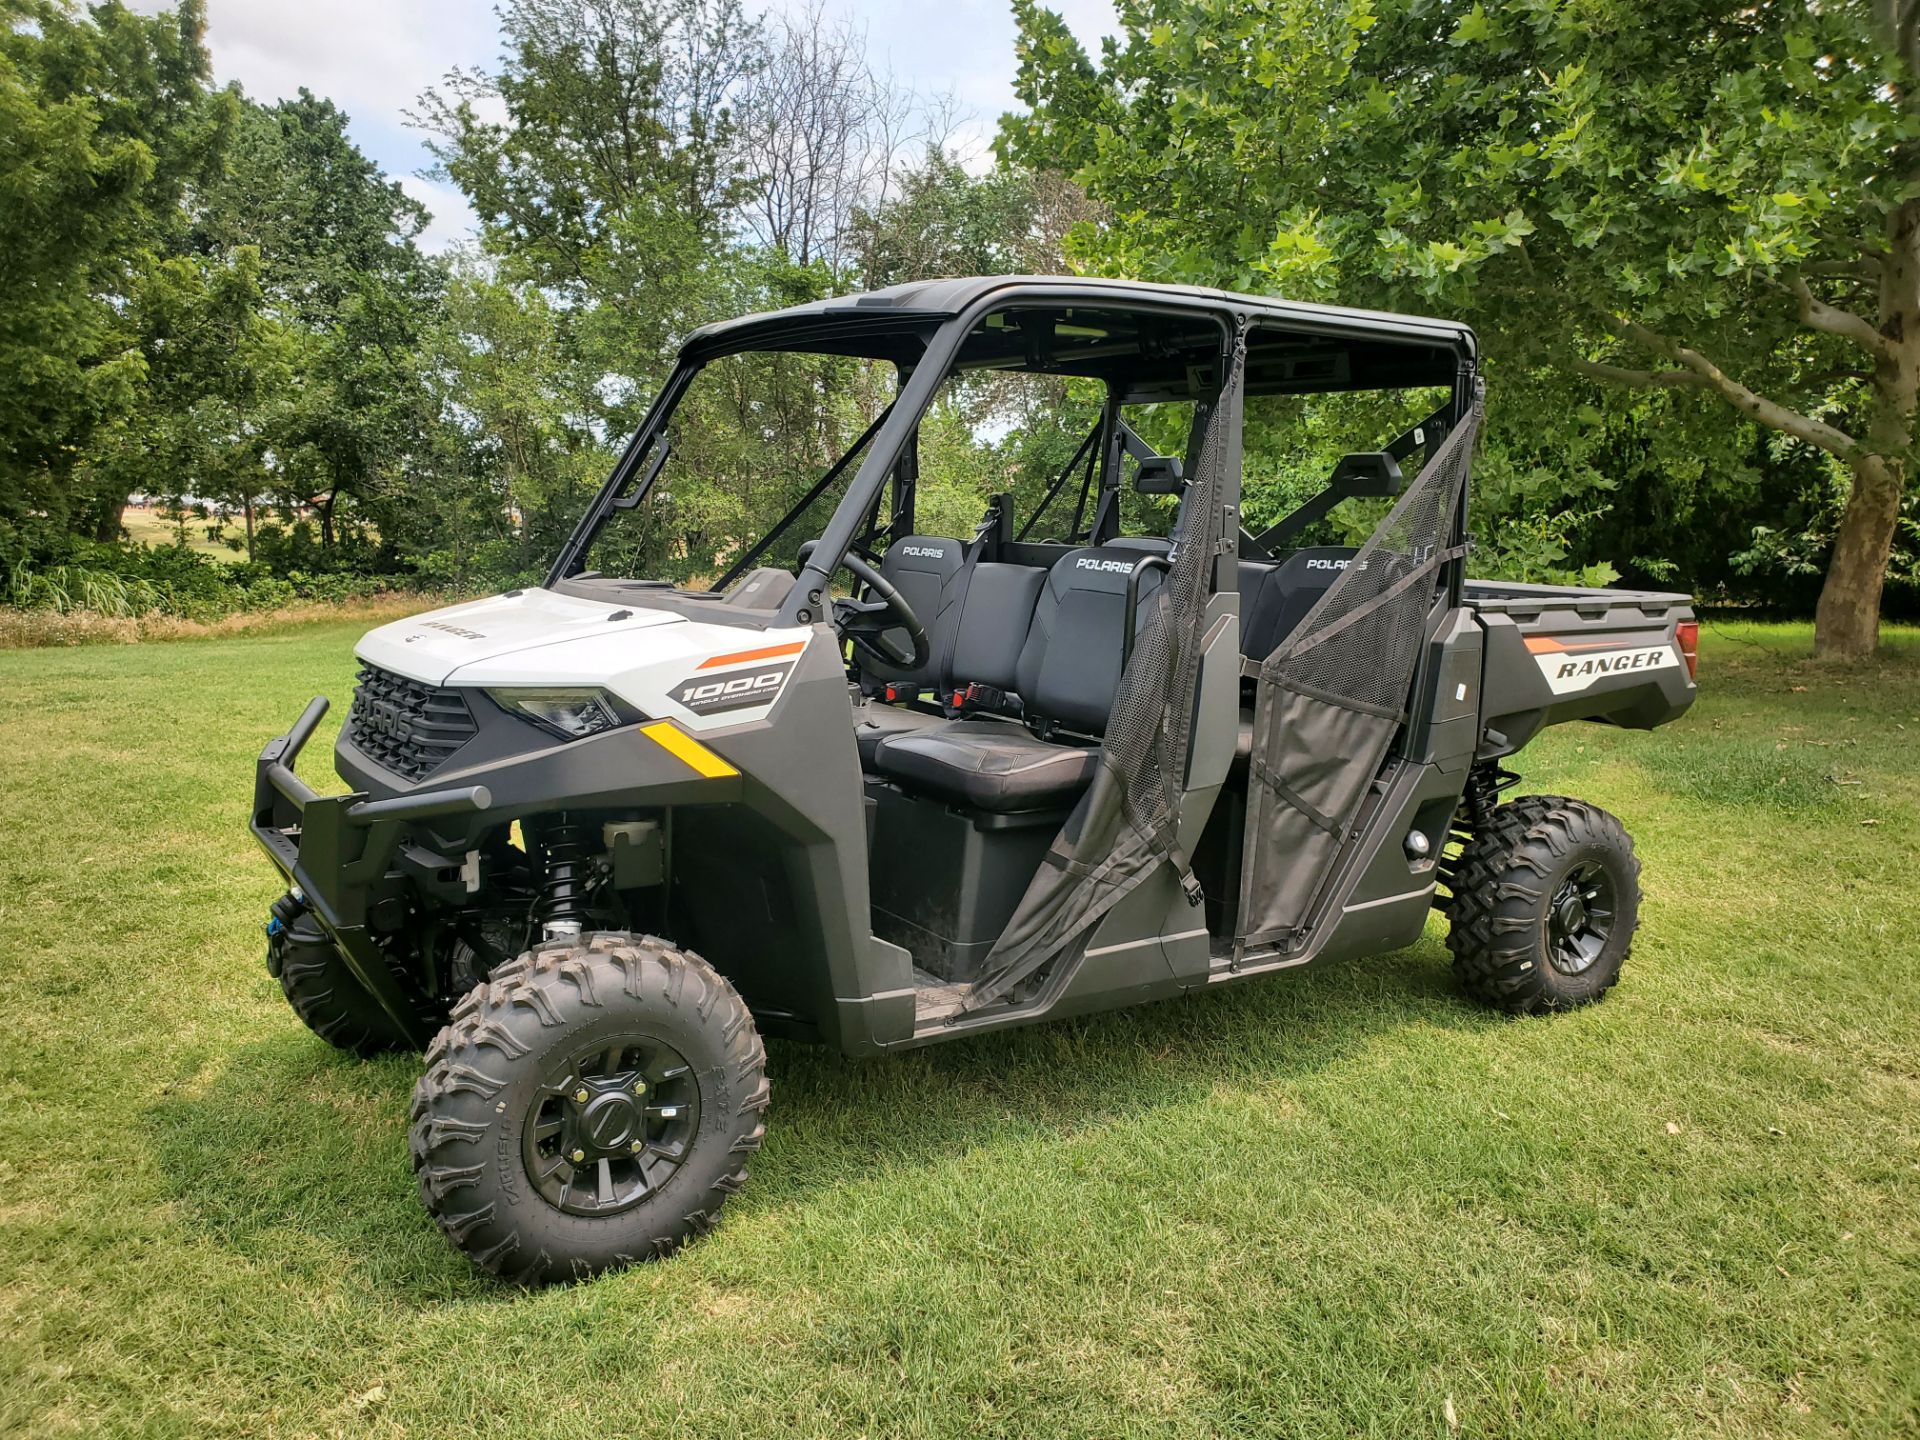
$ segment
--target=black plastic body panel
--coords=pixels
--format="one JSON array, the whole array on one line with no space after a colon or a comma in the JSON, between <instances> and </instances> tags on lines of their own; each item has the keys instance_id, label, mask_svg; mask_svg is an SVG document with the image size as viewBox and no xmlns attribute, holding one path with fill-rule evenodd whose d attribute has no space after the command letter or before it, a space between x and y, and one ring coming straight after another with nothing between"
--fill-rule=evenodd
<instances>
[{"instance_id":1,"label":"black plastic body panel","mask_svg":"<svg viewBox=\"0 0 1920 1440\"><path fill-rule=\"evenodd\" d=\"M905 951L870 934L866 808L838 643L810 645L768 719L701 735L701 742L739 769L739 775L705 779L634 726L564 742L494 707L454 765L413 786L374 766L344 736L335 749L336 768L357 794L306 799L303 812L272 787L266 775L287 754L287 736L270 743L261 759L251 830L279 868L301 887L346 954L359 944L370 899L378 886L410 883L398 857L403 846L444 857L463 856L512 823L559 812L672 813L678 837L675 894L700 900L689 944L706 945L708 958L737 981L749 999L784 1013L828 1043L857 1053L904 1039L912 1032L911 968ZM460 813L366 827L348 817L371 796L391 805L458 789L475 789L487 803ZM704 859L710 865L700 886L689 883ZM363 977L377 994L382 976L369 970ZM818 742L796 749L796 735Z\"/></svg>"},{"instance_id":2,"label":"black plastic body panel","mask_svg":"<svg viewBox=\"0 0 1920 1440\"><path fill-rule=\"evenodd\" d=\"M984 960L1012 916L1067 814L1063 811L1016 814L968 814L928 797L910 795L871 778L867 790L875 806L875 840L870 868L875 933L907 950L918 969L944 982L970 982L979 977Z\"/></svg>"},{"instance_id":3,"label":"black plastic body panel","mask_svg":"<svg viewBox=\"0 0 1920 1440\"><path fill-rule=\"evenodd\" d=\"M1480 759L1496 759L1517 751L1548 725L1577 720L1593 720L1629 728L1650 729L1678 718L1692 703L1698 690L1676 644L1676 626L1695 617L1689 597L1675 594L1468 581L1464 597L1485 633ZM1556 692L1552 677L1559 668L1579 668L1587 657L1624 655L1658 660L1654 667L1579 677L1579 688Z\"/></svg>"}]
</instances>

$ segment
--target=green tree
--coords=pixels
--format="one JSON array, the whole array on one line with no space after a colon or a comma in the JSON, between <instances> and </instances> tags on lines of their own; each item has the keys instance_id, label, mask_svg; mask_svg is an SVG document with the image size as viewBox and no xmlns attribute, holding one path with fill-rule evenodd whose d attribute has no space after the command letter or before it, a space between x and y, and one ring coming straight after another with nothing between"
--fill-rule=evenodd
<instances>
[{"instance_id":1,"label":"green tree","mask_svg":"<svg viewBox=\"0 0 1920 1440\"><path fill-rule=\"evenodd\" d=\"M1049 273L1063 266L1065 237L1074 224L1096 218L1097 210L1077 188L1057 174L1004 165L975 177L946 149L936 143L898 176L885 203L856 209L851 226L855 257L864 285L875 288L900 282L957 275Z\"/></svg>"},{"instance_id":2,"label":"green tree","mask_svg":"<svg viewBox=\"0 0 1920 1440\"><path fill-rule=\"evenodd\" d=\"M466 192L482 222L481 262L462 276L444 340L447 369L471 387L461 399L474 488L433 563L445 567L527 565L545 557L657 387L685 335L709 320L822 298L849 282L842 224L855 197L884 161L870 153L897 100L854 61L845 32L808 33L821 14L789 17L777 56L736 0L513 0L503 8L504 57L490 73L461 73L423 100L418 114L445 175ZM651 504L611 533L594 563L695 579L710 575L779 517L874 412L875 397L860 366L787 357L717 365L679 407L675 430L687 436Z\"/></svg>"},{"instance_id":3,"label":"green tree","mask_svg":"<svg viewBox=\"0 0 1920 1440\"><path fill-rule=\"evenodd\" d=\"M95 423L81 471L95 494L122 498L139 491L233 502L260 492L264 478L265 414L274 388L284 381L285 332L263 314L258 251L244 246L229 257L179 256L154 262L138 279L131 301L115 326L139 364L140 383L129 387L123 406Z\"/></svg>"},{"instance_id":4,"label":"green tree","mask_svg":"<svg viewBox=\"0 0 1920 1440\"><path fill-rule=\"evenodd\" d=\"M452 482L415 495L406 534L416 537L422 566L430 576L462 586L477 582L505 585L535 577L569 531L610 465L611 453L579 418L580 401L599 377L588 372L566 333L566 316L537 286L504 282L477 263L457 263L439 320L429 339L428 368L444 389L439 408L452 417L444 441L454 447L440 468Z\"/></svg>"},{"instance_id":5,"label":"green tree","mask_svg":"<svg viewBox=\"0 0 1920 1440\"><path fill-rule=\"evenodd\" d=\"M116 537L130 477L126 467L88 463L97 427L140 407L152 352L142 346L141 326L173 304L169 296L142 297L144 285L169 286L180 277L165 264L182 253L185 196L214 178L233 117L233 102L210 89L202 0L183 0L176 10L143 18L117 2L98 4L83 14L61 0L0 0L0 130L7 152L0 179L0 368L0 522L35 544L72 525Z\"/></svg>"},{"instance_id":6,"label":"green tree","mask_svg":"<svg viewBox=\"0 0 1920 1440\"><path fill-rule=\"evenodd\" d=\"M505 53L493 73L455 72L443 87L423 97L418 115L444 176L462 188L481 220L483 245L507 282L537 285L567 308L566 338L616 383L578 401L626 429L678 338L712 315L716 261L732 248L737 208L748 192L734 156L732 102L763 61L758 27L745 18L738 0L510 0L500 8Z\"/></svg>"},{"instance_id":7,"label":"green tree","mask_svg":"<svg viewBox=\"0 0 1920 1440\"><path fill-rule=\"evenodd\" d=\"M1495 7L1444 0L1128 0L1119 7L1123 33L1095 65L1056 18L1029 0L1015 0L1021 31L1019 92L1031 111L1006 121L1002 148L1015 160L1062 165L1115 211L1115 225L1082 239L1086 259L1111 270L1466 314L1504 367L1550 365L1591 380L1712 401L1843 466L1849 487L1816 613L1819 652L1846 658L1873 650L1883 582L1909 480L1920 367L1920 117L1914 92L1920 20L1914 0L1526 0Z\"/></svg>"},{"instance_id":8,"label":"green tree","mask_svg":"<svg viewBox=\"0 0 1920 1440\"><path fill-rule=\"evenodd\" d=\"M416 489L433 483L440 412L422 350L445 284L444 269L416 246L428 213L360 151L347 131L348 117L330 102L302 90L296 98L269 106L244 104L225 175L198 206L192 242L200 253L218 258L254 248L263 307L279 329L273 361L285 371L263 410L261 439L276 468L261 485L317 508L323 545L336 545L344 513L367 522L383 537L403 527Z\"/></svg>"}]
</instances>

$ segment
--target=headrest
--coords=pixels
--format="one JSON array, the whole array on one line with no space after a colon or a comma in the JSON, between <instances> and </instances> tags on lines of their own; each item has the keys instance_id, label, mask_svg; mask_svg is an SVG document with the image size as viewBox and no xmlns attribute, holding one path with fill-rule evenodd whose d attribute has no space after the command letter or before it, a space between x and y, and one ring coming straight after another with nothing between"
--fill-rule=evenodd
<instances>
[{"instance_id":1,"label":"headrest","mask_svg":"<svg viewBox=\"0 0 1920 1440\"><path fill-rule=\"evenodd\" d=\"M1324 588L1344 574L1358 553L1355 547L1326 546L1308 548L1292 552L1278 568L1275 575L1276 581L1287 589L1310 588Z\"/></svg>"},{"instance_id":2,"label":"headrest","mask_svg":"<svg viewBox=\"0 0 1920 1440\"><path fill-rule=\"evenodd\" d=\"M902 538L889 547L883 562L889 568L924 569L944 569L958 566L964 558L963 547L958 540L948 537L909 535Z\"/></svg>"},{"instance_id":3,"label":"headrest","mask_svg":"<svg viewBox=\"0 0 1920 1440\"><path fill-rule=\"evenodd\" d=\"M1080 548L1069 552L1056 561L1050 572L1049 587L1057 593L1069 590L1091 590L1124 594L1134 569L1149 557L1134 549L1101 546Z\"/></svg>"}]
</instances>

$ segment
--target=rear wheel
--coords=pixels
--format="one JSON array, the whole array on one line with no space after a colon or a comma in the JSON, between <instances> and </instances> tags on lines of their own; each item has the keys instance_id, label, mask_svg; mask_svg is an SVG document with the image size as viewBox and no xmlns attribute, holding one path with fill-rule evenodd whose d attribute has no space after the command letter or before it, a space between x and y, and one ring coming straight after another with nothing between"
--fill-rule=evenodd
<instances>
[{"instance_id":1,"label":"rear wheel","mask_svg":"<svg viewBox=\"0 0 1920 1440\"><path fill-rule=\"evenodd\" d=\"M1452 867L1449 946L1462 987L1477 1001L1517 1014L1564 1010L1598 1000L1618 979L1637 925L1639 865L1626 829L1608 812L1580 801L1556 796L1525 796L1495 809L1490 822L1470 841Z\"/></svg>"},{"instance_id":2,"label":"rear wheel","mask_svg":"<svg viewBox=\"0 0 1920 1440\"><path fill-rule=\"evenodd\" d=\"M424 1204L453 1243L484 1269L526 1284L565 1280L664 1254L711 1228L725 1199L744 1185L747 1157L761 1145L768 1096L762 1043L746 1007L730 984L702 960L650 937L605 933L545 944L502 967L461 1001L427 1053L428 1067L414 1091L410 1148Z\"/></svg>"}]
</instances>

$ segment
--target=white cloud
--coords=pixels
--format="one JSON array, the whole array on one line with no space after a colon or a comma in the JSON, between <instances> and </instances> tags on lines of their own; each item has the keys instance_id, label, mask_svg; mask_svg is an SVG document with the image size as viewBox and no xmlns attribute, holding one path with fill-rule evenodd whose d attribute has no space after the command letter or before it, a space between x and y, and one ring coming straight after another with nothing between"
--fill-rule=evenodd
<instances>
[{"instance_id":1,"label":"white cloud","mask_svg":"<svg viewBox=\"0 0 1920 1440\"><path fill-rule=\"evenodd\" d=\"M420 247L430 253L441 253L476 234L478 221L466 198L456 187L416 175L398 176L398 182L408 195L426 207L433 217L417 241Z\"/></svg>"},{"instance_id":2,"label":"white cloud","mask_svg":"<svg viewBox=\"0 0 1920 1440\"><path fill-rule=\"evenodd\" d=\"M491 8L474 0L331 0L309 5L281 0L210 0L207 42L217 83L239 82L251 98L267 103L295 96L302 87L331 100L348 114L355 143L433 212L434 221L421 242L437 252L470 234L474 216L457 191L419 177L433 160L404 118L424 90L439 83L450 68L487 64L496 52L497 28ZM131 0L134 8L150 13L168 7L170 0Z\"/></svg>"},{"instance_id":3,"label":"white cloud","mask_svg":"<svg viewBox=\"0 0 1920 1440\"><path fill-rule=\"evenodd\" d=\"M287 3L283 0L211 0L208 41L219 79L238 79L256 99L290 98L303 86L328 96L358 119L360 111L397 125L402 111L454 66L484 62L495 52L496 24L490 8L469 0L329 0L316 4ZM161 0L139 0L139 9L162 9Z\"/></svg>"}]
</instances>

